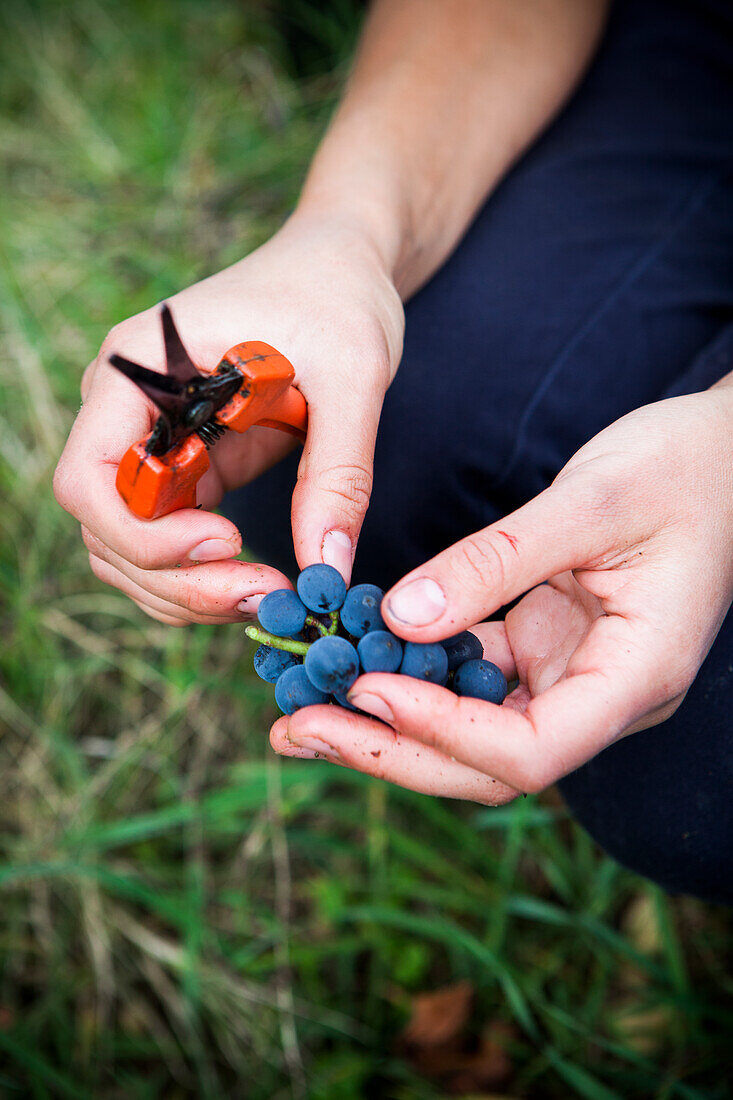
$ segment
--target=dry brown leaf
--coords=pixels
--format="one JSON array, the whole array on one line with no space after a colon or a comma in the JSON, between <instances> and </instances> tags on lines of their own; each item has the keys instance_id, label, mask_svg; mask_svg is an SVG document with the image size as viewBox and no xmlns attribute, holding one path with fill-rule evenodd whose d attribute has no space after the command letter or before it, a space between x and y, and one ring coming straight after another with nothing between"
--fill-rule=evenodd
<instances>
[{"instance_id":1,"label":"dry brown leaf","mask_svg":"<svg viewBox=\"0 0 733 1100\"><path fill-rule=\"evenodd\" d=\"M417 994L413 999L411 1017L401 1036L402 1041L410 1046L423 1047L435 1046L446 1043L462 1034L466 1027L470 1014L473 997L473 986L469 981L463 980L433 992Z\"/></svg>"},{"instance_id":2,"label":"dry brown leaf","mask_svg":"<svg viewBox=\"0 0 733 1100\"><path fill-rule=\"evenodd\" d=\"M475 1094L486 1096L486 1090L500 1087L508 1083L514 1069L506 1048L517 1032L510 1024L499 1021L484 1026L477 1040L475 1029L469 1026L474 990L470 982L464 981L431 993L421 994L414 998L412 1016L401 1037L400 1045L404 1054L418 1073L440 1084L445 1093L451 1095Z\"/></svg>"}]
</instances>

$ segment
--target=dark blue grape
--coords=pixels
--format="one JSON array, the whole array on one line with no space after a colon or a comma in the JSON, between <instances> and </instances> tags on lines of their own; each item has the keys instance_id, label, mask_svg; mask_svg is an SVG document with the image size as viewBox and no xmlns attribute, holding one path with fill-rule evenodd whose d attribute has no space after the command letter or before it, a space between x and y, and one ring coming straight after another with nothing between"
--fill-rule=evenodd
<instances>
[{"instance_id":1,"label":"dark blue grape","mask_svg":"<svg viewBox=\"0 0 733 1100\"><path fill-rule=\"evenodd\" d=\"M315 564L308 567L300 573L296 585L298 594L303 603L313 612L320 613L336 611L342 606L346 593L346 584L340 573L333 567L323 564Z\"/></svg>"},{"instance_id":2,"label":"dark blue grape","mask_svg":"<svg viewBox=\"0 0 733 1100\"><path fill-rule=\"evenodd\" d=\"M352 636L360 638L370 632L386 629L380 611L380 607L384 594L383 590L373 584L359 584L350 589L346 595L340 615L341 621L344 627Z\"/></svg>"},{"instance_id":3,"label":"dark blue grape","mask_svg":"<svg viewBox=\"0 0 733 1100\"><path fill-rule=\"evenodd\" d=\"M266 645L260 645L254 655L254 670L260 678L269 683L275 683L283 672L288 668L301 663L301 659L294 654Z\"/></svg>"},{"instance_id":4,"label":"dark blue grape","mask_svg":"<svg viewBox=\"0 0 733 1100\"><path fill-rule=\"evenodd\" d=\"M333 701L338 705L343 708L356 713L362 713L354 706L348 700L345 694L334 693L333 697Z\"/></svg>"},{"instance_id":5,"label":"dark blue grape","mask_svg":"<svg viewBox=\"0 0 733 1100\"><path fill-rule=\"evenodd\" d=\"M329 696L315 687L310 680L303 665L299 664L286 669L278 678L275 688L275 700L281 711L286 714L292 714L303 707L327 703L329 702Z\"/></svg>"},{"instance_id":6,"label":"dark blue grape","mask_svg":"<svg viewBox=\"0 0 733 1100\"><path fill-rule=\"evenodd\" d=\"M481 659L483 655L483 646L477 637L467 630L450 638L445 639L441 643L447 654L449 671L454 671L462 664L469 660Z\"/></svg>"},{"instance_id":7,"label":"dark blue grape","mask_svg":"<svg viewBox=\"0 0 733 1100\"><path fill-rule=\"evenodd\" d=\"M448 658L445 650L440 643L429 643L425 644L405 642L403 656L399 671L403 675L443 685L446 681L448 676Z\"/></svg>"},{"instance_id":8,"label":"dark blue grape","mask_svg":"<svg viewBox=\"0 0 733 1100\"><path fill-rule=\"evenodd\" d=\"M301 601L295 591L288 588L271 592L264 596L259 605L257 613L260 625L267 632L280 637L291 637L299 633L303 629L308 611L305 605Z\"/></svg>"},{"instance_id":9,"label":"dark blue grape","mask_svg":"<svg viewBox=\"0 0 733 1100\"><path fill-rule=\"evenodd\" d=\"M507 682L505 676L497 666L486 660L471 659L462 664L455 672L453 682L453 689L458 695L480 699L500 705L505 699L507 692Z\"/></svg>"},{"instance_id":10,"label":"dark blue grape","mask_svg":"<svg viewBox=\"0 0 733 1100\"><path fill-rule=\"evenodd\" d=\"M398 672L402 661L403 651L402 642L387 630L375 630L364 635L358 643L357 650L362 668L366 672Z\"/></svg>"},{"instance_id":11,"label":"dark blue grape","mask_svg":"<svg viewBox=\"0 0 733 1100\"><path fill-rule=\"evenodd\" d=\"M355 647L344 638L335 635L320 638L310 646L305 658L304 667L312 683L319 689L330 694L345 694L359 675L359 659Z\"/></svg>"}]
</instances>

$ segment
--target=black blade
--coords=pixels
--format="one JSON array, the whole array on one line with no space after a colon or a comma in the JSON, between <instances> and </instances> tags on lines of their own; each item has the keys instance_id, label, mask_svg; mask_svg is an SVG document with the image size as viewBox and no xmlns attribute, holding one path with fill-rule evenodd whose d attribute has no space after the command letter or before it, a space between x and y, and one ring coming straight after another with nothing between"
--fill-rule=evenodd
<instances>
[{"instance_id":1,"label":"black blade","mask_svg":"<svg viewBox=\"0 0 733 1100\"><path fill-rule=\"evenodd\" d=\"M139 387L173 423L180 421L186 413L191 397L184 396L184 385L175 378L150 370L115 353L108 357L111 364Z\"/></svg>"},{"instance_id":2,"label":"black blade","mask_svg":"<svg viewBox=\"0 0 733 1100\"><path fill-rule=\"evenodd\" d=\"M180 382L184 383L201 377L200 373L191 360L182 342L174 322L172 314L168 305L164 303L161 307L161 319L163 330L167 369L168 375Z\"/></svg>"}]
</instances>

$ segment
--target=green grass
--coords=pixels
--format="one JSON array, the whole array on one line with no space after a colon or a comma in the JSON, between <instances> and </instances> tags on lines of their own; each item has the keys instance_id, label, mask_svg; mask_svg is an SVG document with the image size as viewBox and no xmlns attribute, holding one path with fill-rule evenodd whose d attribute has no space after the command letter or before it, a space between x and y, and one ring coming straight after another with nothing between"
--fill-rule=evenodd
<instances>
[{"instance_id":1,"label":"green grass","mask_svg":"<svg viewBox=\"0 0 733 1100\"><path fill-rule=\"evenodd\" d=\"M277 1098L430 1100L452 1086L420 1076L410 1055L395 1040L415 995L464 978L476 988L469 1035L504 1022L510 1069L483 1093L540 1098L725 1098L733 1014L729 915L689 900L672 900L602 856L551 795L495 810L425 799L324 765L273 759L265 736L274 712L270 690L251 673L251 647L238 627L167 631L90 575L75 524L53 504L49 479L76 408L81 371L113 323L235 259L268 237L292 202L339 82L326 68L342 65L354 33L354 5L292 3L280 13L244 0L137 0L37 1L0 7L0 728L0 1095L21 1098Z\"/></svg>"}]
</instances>

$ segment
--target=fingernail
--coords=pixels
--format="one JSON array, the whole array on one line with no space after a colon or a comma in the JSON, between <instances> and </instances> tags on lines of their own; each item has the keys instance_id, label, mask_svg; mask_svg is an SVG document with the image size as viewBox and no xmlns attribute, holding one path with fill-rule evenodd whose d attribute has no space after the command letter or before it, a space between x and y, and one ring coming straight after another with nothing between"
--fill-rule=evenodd
<instances>
[{"instance_id":1,"label":"fingernail","mask_svg":"<svg viewBox=\"0 0 733 1100\"><path fill-rule=\"evenodd\" d=\"M190 551L188 556L191 561L198 563L203 563L227 559L234 556L239 552L237 548L231 541L222 539L215 538L204 541L195 547Z\"/></svg>"},{"instance_id":2,"label":"fingernail","mask_svg":"<svg viewBox=\"0 0 733 1100\"><path fill-rule=\"evenodd\" d=\"M237 605L237 610L243 613L249 613L254 614L257 610L261 601L264 597L264 593L257 593L243 598Z\"/></svg>"},{"instance_id":3,"label":"fingernail","mask_svg":"<svg viewBox=\"0 0 733 1100\"><path fill-rule=\"evenodd\" d=\"M432 578L419 578L405 584L389 597L387 605L389 612L399 621L410 626L422 626L430 624L439 619L446 609L447 603L445 595L441 587Z\"/></svg>"},{"instance_id":4,"label":"fingernail","mask_svg":"<svg viewBox=\"0 0 733 1100\"><path fill-rule=\"evenodd\" d=\"M370 714L389 724L394 723L394 716L388 704L380 697L372 693L366 692L350 694L347 697L349 702L357 708Z\"/></svg>"},{"instance_id":5,"label":"fingernail","mask_svg":"<svg viewBox=\"0 0 733 1100\"><path fill-rule=\"evenodd\" d=\"M316 753L320 756L324 756L339 760L341 759L339 753L331 746L324 741L317 737L309 734L297 735L292 735L288 733L288 739L295 745L301 748L310 750Z\"/></svg>"},{"instance_id":6,"label":"fingernail","mask_svg":"<svg viewBox=\"0 0 733 1100\"><path fill-rule=\"evenodd\" d=\"M348 584L351 574L353 562L353 550L350 538L346 533L338 530L331 530L325 534L322 544L322 562L338 570Z\"/></svg>"}]
</instances>

